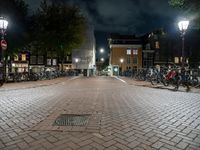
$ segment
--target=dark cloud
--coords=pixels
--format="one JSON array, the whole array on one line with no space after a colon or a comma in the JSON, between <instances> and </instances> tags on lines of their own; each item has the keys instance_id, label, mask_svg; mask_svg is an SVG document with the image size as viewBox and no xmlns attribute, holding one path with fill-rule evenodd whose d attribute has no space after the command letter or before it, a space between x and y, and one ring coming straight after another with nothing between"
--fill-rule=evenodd
<instances>
[{"instance_id":1,"label":"dark cloud","mask_svg":"<svg viewBox=\"0 0 200 150\"><path fill-rule=\"evenodd\" d=\"M112 32L135 33L146 32L157 28L162 27L171 22L174 18L176 13L173 9L169 7L167 0L122 0L66 0L65 1L80 7L82 11L87 17L94 26L96 30L108 32ZM34 9L39 6L40 0L26 0L29 5Z\"/></svg>"}]
</instances>

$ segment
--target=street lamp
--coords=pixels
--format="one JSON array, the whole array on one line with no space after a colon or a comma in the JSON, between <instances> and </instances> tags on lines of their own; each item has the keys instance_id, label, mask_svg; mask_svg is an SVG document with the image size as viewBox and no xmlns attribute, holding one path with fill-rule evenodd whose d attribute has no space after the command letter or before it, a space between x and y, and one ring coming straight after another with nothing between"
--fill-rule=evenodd
<instances>
[{"instance_id":1,"label":"street lamp","mask_svg":"<svg viewBox=\"0 0 200 150\"><path fill-rule=\"evenodd\" d=\"M100 53L104 53L104 49L102 47L100 50Z\"/></svg>"},{"instance_id":2,"label":"street lamp","mask_svg":"<svg viewBox=\"0 0 200 150\"><path fill-rule=\"evenodd\" d=\"M5 33L8 25L8 21L6 20L2 17L0 17L0 28L1 40L0 44L1 42L1 46L0 57L1 55L0 60L0 84L2 85L5 78L5 70L4 66L5 68L4 62L4 58L3 51L7 49L7 44L5 40L4 39Z\"/></svg>"},{"instance_id":3,"label":"street lamp","mask_svg":"<svg viewBox=\"0 0 200 150\"><path fill-rule=\"evenodd\" d=\"M185 49L184 43L184 39L185 41L184 37L189 24L189 21L187 20L183 20L185 21L180 21L178 24L179 29L181 33L182 43L182 68L184 66L185 60L184 47Z\"/></svg>"},{"instance_id":4,"label":"street lamp","mask_svg":"<svg viewBox=\"0 0 200 150\"><path fill-rule=\"evenodd\" d=\"M122 57L120 60L121 68L120 66L121 74L122 76L122 64L124 61L124 59Z\"/></svg>"},{"instance_id":5,"label":"street lamp","mask_svg":"<svg viewBox=\"0 0 200 150\"><path fill-rule=\"evenodd\" d=\"M79 61L79 59L77 58L75 58L76 68L77 70L77 64Z\"/></svg>"}]
</instances>

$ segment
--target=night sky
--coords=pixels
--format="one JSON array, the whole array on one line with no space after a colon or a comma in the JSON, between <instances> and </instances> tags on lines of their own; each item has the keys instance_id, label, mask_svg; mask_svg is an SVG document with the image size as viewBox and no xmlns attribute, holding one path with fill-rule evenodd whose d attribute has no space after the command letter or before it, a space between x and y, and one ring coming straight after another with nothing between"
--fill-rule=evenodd
<instances>
[{"instance_id":1,"label":"night sky","mask_svg":"<svg viewBox=\"0 0 200 150\"><path fill-rule=\"evenodd\" d=\"M177 26L178 13L172 8L168 5L168 0L65 0L68 2L79 6L85 15L94 26L97 43L97 47L103 47L106 41L106 37L109 33L134 34L140 35L154 30L159 28L163 28L169 30L176 30ZM29 4L31 11L34 11L39 5L41 0L24 0Z\"/></svg>"}]
</instances>

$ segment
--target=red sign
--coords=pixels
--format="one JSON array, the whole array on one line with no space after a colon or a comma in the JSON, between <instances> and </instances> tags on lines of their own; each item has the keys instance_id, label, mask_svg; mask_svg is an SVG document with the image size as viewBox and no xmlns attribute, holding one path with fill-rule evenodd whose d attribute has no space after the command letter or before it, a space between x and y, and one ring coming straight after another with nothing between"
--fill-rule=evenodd
<instances>
[{"instance_id":1,"label":"red sign","mask_svg":"<svg viewBox=\"0 0 200 150\"><path fill-rule=\"evenodd\" d=\"M2 50L6 50L7 48L7 42L5 40L1 40L1 46Z\"/></svg>"}]
</instances>

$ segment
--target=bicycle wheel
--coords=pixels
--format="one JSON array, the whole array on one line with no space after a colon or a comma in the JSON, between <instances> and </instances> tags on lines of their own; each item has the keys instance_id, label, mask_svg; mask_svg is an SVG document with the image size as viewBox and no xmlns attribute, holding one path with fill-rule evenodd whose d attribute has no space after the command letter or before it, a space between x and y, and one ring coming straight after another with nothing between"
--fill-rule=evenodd
<instances>
[{"instance_id":1,"label":"bicycle wheel","mask_svg":"<svg viewBox=\"0 0 200 150\"><path fill-rule=\"evenodd\" d=\"M191 82L191 86L194 87L198 86L199 84L198 78L196 77L192 77Z\"/></svg>"},{"instance_id":2,"label":"bicycle wheel","mask_svg":"<svg viewBox=\"0 0 200 150\"><path fill-rule=\"evenodd\" d=\"M156 75L152 75L150 79L151 84L153 85L157 85L158 83L158 79Z\"/></svg>"}]
</instances>

